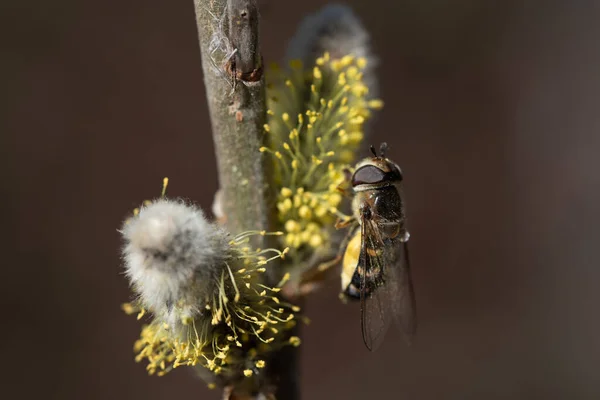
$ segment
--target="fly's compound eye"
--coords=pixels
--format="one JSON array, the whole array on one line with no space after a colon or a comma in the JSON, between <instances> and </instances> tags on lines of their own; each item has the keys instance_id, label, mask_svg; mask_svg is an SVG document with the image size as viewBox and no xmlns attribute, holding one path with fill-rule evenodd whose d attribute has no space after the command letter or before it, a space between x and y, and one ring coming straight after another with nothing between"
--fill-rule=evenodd
<instances>
[{"instance_id":1,"label":"fly's compound eye","mask_svg":"<svg viewBox=\"0 0 600 400\"><path fill-rule=\"evenodd\" d=\"M357 169L352 177L352 185L355 186L363 184L373 184L382 182L386 177L384 172L380 169L372 165L367 165Z\"/></svg>"}]
</instances>

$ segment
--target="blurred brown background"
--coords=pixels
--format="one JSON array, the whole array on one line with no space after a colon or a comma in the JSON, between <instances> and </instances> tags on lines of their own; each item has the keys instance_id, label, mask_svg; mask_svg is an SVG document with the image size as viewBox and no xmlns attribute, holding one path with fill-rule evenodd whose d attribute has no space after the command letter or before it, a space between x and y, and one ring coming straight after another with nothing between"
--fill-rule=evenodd
<instances>
[{"instance_id":1,"label":"blurred brown background","mask_svg":"<svg viewBox=\"0 0 600 400\"><path fill-rule=\"evenodd\" d=\"M600 341L598 240L600 91L600 8L596 1L520 1L357 0L349 2L372 33L375 50L381 57L382 96L386 103L371 142L389 141L392 156L404 170L420 327L415 345L408 349L393 331L378 352L370 354L361 343L358 306L343 307L337 300L337 282L310 299L307 309L312 322L304 334L302 379L304 399L600 399ZM0 111L4 245L2 267L2 392L10 398L53 399L218 399L182 368L163 378L147 377L143 366L133 362L132 345L139 332L139 323L118 309L130 294L120 268L118 227L128 212L142 200L159 194L162 176L170 176L169 194L191 198L208 210L217 185L192 1L11 0L1 2L1 96ZM262 1L264 57L270 61L279 60L299 20L326 1Z\"/></svg>"}]
</instances>

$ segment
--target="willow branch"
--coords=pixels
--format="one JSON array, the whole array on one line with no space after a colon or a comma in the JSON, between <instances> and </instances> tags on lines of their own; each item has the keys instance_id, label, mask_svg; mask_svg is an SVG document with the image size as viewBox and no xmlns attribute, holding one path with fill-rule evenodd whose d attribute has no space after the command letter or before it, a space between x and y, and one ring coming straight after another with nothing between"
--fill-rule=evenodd
<instances>
[{"instance_id":1,"label":"willow branch","mask_svg":"<svg viewBox=\"0 0 600 400\"><path fill-rule=\"evenodd\" d=\"M203 72L218 166L221 206L225 216L228 229L234 234L249 230L268 230L273 228L273 197L268 187L269 167L259 150L263 143L266 112L265 99L265 89L258 33L258 11L253 1L245 0L194 0L201 51Z\"/></svg>"},{"instance_id":2,"label":"willow branch","mask_svg":"<svg viewBox=\"0 0 600 400\"><path fill-rule=\"evenodd\" d=\"M205 84L216 154L220 187L219 202L228 230L233 233L254 230L274 231L277 227L275 196L269 184L272 180L271 166L259 150L266 142L264 127L266 115L264 75L259 38L259 14L254 0L194 0ZM297 350L288 346L272 357L265 372L266 376L257 387L227 387L225 398L235 399L250 398L267 398L274 392L277 398L294 400L298 398ZM277 282L280 278L278 269L269 268L276 273L268 277L271 282ZM261 237L262 242L255 245L266 248L269 237ZM259 392L258 397L252 397L255 390Z\"/></svg>"}]
</instances>

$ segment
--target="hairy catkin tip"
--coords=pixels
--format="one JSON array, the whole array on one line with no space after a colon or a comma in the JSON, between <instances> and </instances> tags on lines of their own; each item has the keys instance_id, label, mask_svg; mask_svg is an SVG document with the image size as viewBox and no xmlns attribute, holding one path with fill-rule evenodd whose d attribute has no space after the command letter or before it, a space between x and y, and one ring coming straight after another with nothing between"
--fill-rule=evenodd
<instances>
[{"instance_id":1,"label":"hairy catkin tip","mask_svg":"<svg viewBox=\"0 0 600 400\"><path fill-rule=\"evenodd\" d=\"M170 314L173 304L197 304L197 299L206 297L206 291L211 291L216 277L221 273L224 264L230 253L227 234L215 225L208 222L200 209L178 201L160 199L144 207L123 228L122 232L125 243L123 250L126 272L135 290L139 295L143 305L159 315Z\"/></svg>"},{"instance_id":2,"label":"hairy catkin tip","mask_svg":"<svg viewBox=\"0 0 600 400\"><path fill-rule=\"evenodd\" d=\"M341 4L331 4L324 7L316 13L305 18L299 27L297 32L289 43L286 59L299 59L306 65L312 65L316 59L325 53L329 53L332 58L338 58L350 54L358 58L364 58L374 62L374 58L371 53L369 41L370 36L358 18L350 8Z\"/></svg>"},{"instance_id":3,"label":"hairy catkin tip","mask_svg":"<svg viewBox=\"0 0 600 400\"><path fill-rule=\"evenodd\" d=\"M133 247L152 249L157 252L166 252L171 244L172 239L175 234L176 227L174 219L167 214L162 215L157 213L148 215L144 215L144 218L138 218L138 224L134 227L137 229L129 229L129 234L128 238Z\"/></svg>"}]
</instances>

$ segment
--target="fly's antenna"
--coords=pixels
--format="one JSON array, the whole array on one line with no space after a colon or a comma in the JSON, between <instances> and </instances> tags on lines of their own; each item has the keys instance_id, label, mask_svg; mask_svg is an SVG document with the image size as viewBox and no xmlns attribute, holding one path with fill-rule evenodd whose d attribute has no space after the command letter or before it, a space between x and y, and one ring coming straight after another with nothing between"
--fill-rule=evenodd
<instances>
[{"instance_id":1,"label":"fly's antenna","mask_svg":"<svg viewBox=\"0 0 600 400\"><path fill-rule=\"evenodd\" d=\"M380 146L380 153L382 158L386 157L385 156L385 154L388 148L387 142L382 142Z\"/></svg>"},{"instance_id":2,"label":"fly's antenna","mask_svg":"<svg viewBox=\"0 0 600 400\"><path fill-rule=\"evenodd\" d=\"M375 149L373 145L371 145L370 148L370 150L375 157L377 157L377 154Z\"/></svg>"}]
</instances>

